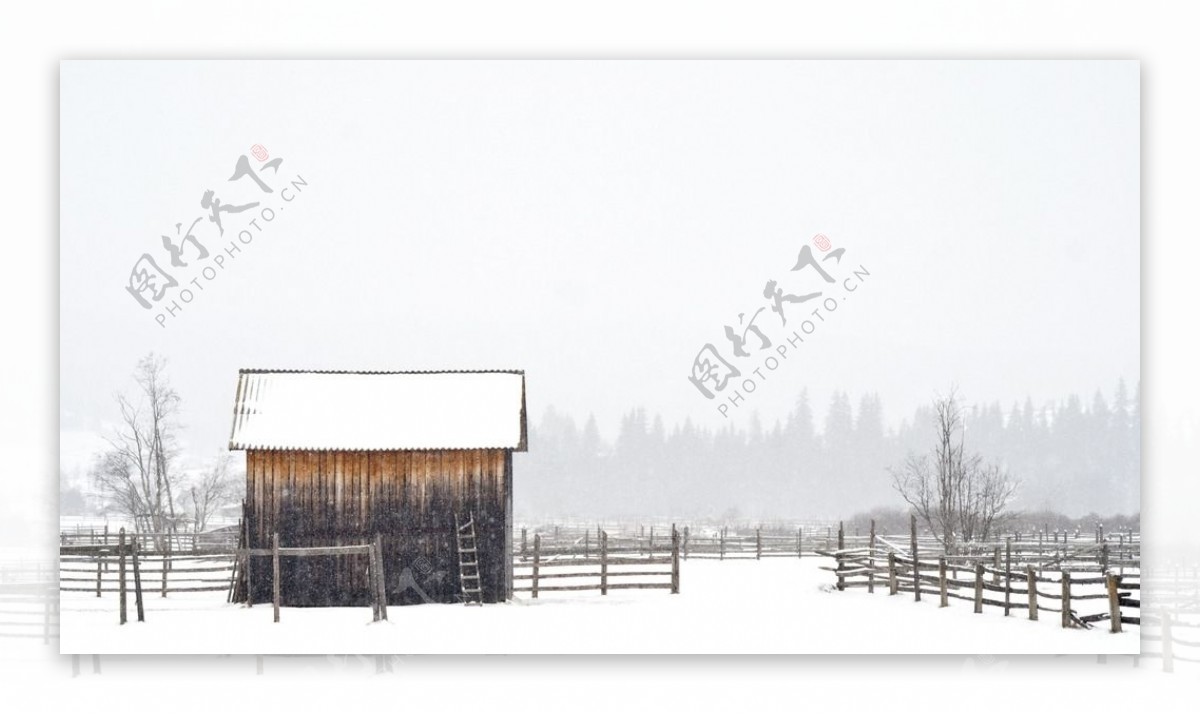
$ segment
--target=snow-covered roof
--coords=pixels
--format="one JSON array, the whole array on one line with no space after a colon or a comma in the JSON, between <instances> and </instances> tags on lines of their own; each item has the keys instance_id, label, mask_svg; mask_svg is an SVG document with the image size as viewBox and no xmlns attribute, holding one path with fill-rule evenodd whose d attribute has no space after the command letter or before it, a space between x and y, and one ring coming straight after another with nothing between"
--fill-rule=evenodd
<instances>
[{"instance_id":1,"label":"snow-covered roof","mask_svg":"<svg viewBox=\"0 0 1200 714\"><path fill-rule=\"evenodd\" d=\"M288 370L240 370L229 449L352 451L393 450L439 450L488 448L526 450L524 371L365 372L296 371Z\"/></svg>"}]
</instances>

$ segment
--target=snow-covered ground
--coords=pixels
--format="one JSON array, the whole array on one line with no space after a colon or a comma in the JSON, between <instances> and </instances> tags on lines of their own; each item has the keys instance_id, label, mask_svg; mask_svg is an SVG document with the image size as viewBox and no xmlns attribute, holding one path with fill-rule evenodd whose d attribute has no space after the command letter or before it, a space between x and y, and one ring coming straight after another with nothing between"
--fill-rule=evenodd
<instances>
[{"instance_id":1,"label":"snow-covered ground","mask_svg":"<svg viewBox=\"0 0 1200 714\"><path fill-rule=\"evenodd\" d=\"M370 608L284 608L276 625L269 603L248 608L224 603L224 593L146 597L146 623L134 622L132 596L129 603L130 624L118 626L115 594L99 598L83 593L64 593L61 602L61 653L317 654L324 653L749 653L1135 654L1139 649L1139 627L1127 626L1125 633L1111 634L1101 625L1092 630L1062 630L1057 614L1045 613L1040 621L1030 622L1019 609L1007 618L995 607L975 615L969 602L954 600L943 610L931 596L916 604L909 595L888 596L884 587L869 595L864 590L831 591L832 575L817 568L827 559L736 561L686 560L681 567L681 594L671 595L665 590L556 593L481 608L447 604L389 608L389 621L372 624Z\"/></svg>"}]
</instances>

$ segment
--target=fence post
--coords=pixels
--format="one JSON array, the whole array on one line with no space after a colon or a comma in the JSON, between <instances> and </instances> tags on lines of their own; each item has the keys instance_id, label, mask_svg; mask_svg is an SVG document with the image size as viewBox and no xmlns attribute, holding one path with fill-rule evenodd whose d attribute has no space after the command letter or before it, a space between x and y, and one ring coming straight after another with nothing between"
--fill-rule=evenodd
<instances>
[{"instance_id":1,"label":"fence post","mask_svg":"<svg viewBox=\"0 0 1200 714\"><path fill-rule=\"evenodd\" d=\"M993 584L999 584L1000 574L1000 550L999 546L994 547L992 569L993 567Z\"/></svg>"},{"instance_id":2,"label":"fence post","mask_svg":"<svg viewBox=\"0 0 1200 714\"><path fill-rule=\"evenodd\" d=\"M845 567L843 560L845 555L840 551L835 551L834 555L836 564L835 569L837 580L836 589L839 591L844 591L844 580L843 571Z\"/></svg>"},{"instance_id":3,"label":"fence post","mask_svg":"<svg viewBox=\"0 0 1200 714\"><path fill-rule=\"evenodd\" d=\"M280 619L281 592L280 571L279 533L276 532L272 534L272 570L273 606L274 622L278 623Z\"/></svg>"},{"instance_id":4,"label":"fence post","mask_svg":"<svg viewBox=\"0 0 1200 714\"><path fill-rule=\"evenodd\" d=\"M376 570L377 574L376 580L378 592L379 612L380 619L385 621L388 619L387 608L387 597L386 576L384 566L384 560L382 550L382 534L377 532L374 543L374 549L377 566Z\"/></svg>"},{"instance_id":5,"label":"fence post","mask_svg":"<svg viewBox=\"0 0 1200 714\"><path fill-rule=\"evenodd\" d=\"M719 548L720 560L724 560L725 548L725 530L723 526L720 531L720 539Z\"/></svg>"},{"instance_id":6,"label":"fence post","mask_svg":"<svg viewBox=\"0 0 1200 714\"><path fill-rule=\"evenodd\" d=\"M760 560L762 555L762 548L761 529L760 525L756 530L756 560Z\"/></svg>"},{"instance_id":7,"label":"fence post","mask_svg":"<svg viewBox=\"0 0 1200 714\"><path fill-rule=\"evenodd\" d=\"M99 554L97 558L96 587L96 597L101 598L102 573L104 554Z\"/></svg>"},{"instance_id":8,"label":"fence post","mask_svg":"<svg viewBox=\"0 0 1200 714\"><path fill-rule=\"evenodd\" d=\"M888 571L889 595L896 595L898 590L897 572L894 552L888 552Z\"/></svg>"},{"instance_id":9,"label":"fence post","mask_svg":"<svg viewBox=\"0 0 1200 714\"><path fill-rule=\"evenodd\" d=\"M368 557L368 579L372 612L372 621L377 623L380 619L380 608L378 578L378 565L374 546L373 544L368 547L367 553ZM466 600L464 596L464 604L466 604Z\"/></svg>"},{"instance_id":10,"label":"fence post","mask_svg":"<svg viewBox=\"0 0 1200 714\"><path fill-rule=\"evenodd\" d=\"M589 542L590 538L590 531L585 529L584 555L586 560L590 554L590 546Z\"/></svg>"},{"instance_id":11,"label":"fence post","mask_svg":"<svg viewBox=\"0 0 1200 714\"><path fill-rule=\"evenodd\" d=\"M803 528L799 527L797 530L797 555L798 559L802 559L802 534Z\"/></svg>"},{"instance_id":12,"label":"fence post","mask_svg":"<svg viewBox=\"0 0 1200 714\"><path fill-rule=\"evenodd\" d=\"M974 613L978 614L982 614L983 610L983 593L984 567L982 562L976 562L975 569L974 607Z\"/></svg>"},{"instance_id":13,"label":"fence post","mask_svg":"<svg viewBox=\"0 0 1200 714\"><path fill-rule=\"evenodd\" d=\"M1012 561L1012 537L1006 538L1005 553L1005 599L1004 612L1005 616L1009 616L1011 609L1012 579L1011 563Z\"/></svg>"},{"instance_id":14,"label":"fence post","mask_svg":"<svg viewBox=\"0 0 1200 714\"><path fill-rule=\"evenodd\" d=\"M131 559L134 583L135 604L137 615L137 619L140 623L145 621L144 614L143 597L140 574L140 568L138 551L140 550L139 539L135 533L131 543Z\"/></svg>"},{"instance_id":15,"label":"fence post","mask_svg":"<svg viewBox=\"0 0 1200 714\"><path fill-rule=\"evenodd\" d=\"M521 532L521 554L522 560L526 559L527 555L527 529L524 527L522 527Z\"/></svg>"},{"instance_id":16,"label":"fence post","mask_svg":"<svg viewBox=\"0 0 1200 714\"><path fill-rule=\"evenodd\" d=\"M870 525L870 536L868 558L868 593L874 593L874 569L875 565L874 556L875 542L876 538L875 531L875 520L871 518Z\"/></svg>"},{"instance_id":17,"label":"fence post","mask_svg":"<svg viewBox=\"0 0 1200 714\"><path fill-rule=\"evenodd\" d=\"M671 594L679 594L679 582L680 578L679 561L679 535L674 524L672 524L672 560L671 583Z\"/></svg>"},{"instance_id":18,"label":"fence post","mask_svg":"<svg viewBox=\"0 0 1200 714\"><path fill-rule=\"evenodd\" d=\"M1062 612L1061 624L1063 628L1070 628L1072 625L1071 608L1070 579L1070 573L1061 570L1061 596Z\"/></svg>"},{"instance_id":19,"label":"fence post","mask_svg":"<svg viewBox=\"0 0 1200 714\"><path fill-rule=\"evenodd\" d=\"M943 556L939 558L939 586L940 602L939 607L948 607L947 577L946 558Z\"/></svg>"},{"instance_id":20,"label":"fence post","mask_svg":"<svg viewBox=\"0 0 1200 714\"><path fill-rule=\"evenodd\" d=\"M654 529L653 524L650 528L648 546L648 553L650 557L653 557L654 549L653 551L654 541Z\"/></svg>"},{"instance_id":21,"label":"fence post","mask_svg":"<svg viewBox=\"0 0 1200 714\"><path fill-rule=\"evenodd\" d=\"M1163 671L1167 673L1173 673L1173 645L1171 627L1171 613L1165 609L1161 613L1162 622L1161 626L1162 648Z\"/></svg>"},{"instance_id":22,"label":"fence post","mask_svg":"<svg viewBox=\"0 0 1200 714\"><path fill-rule=\"evenodd\" d=\"M1115 634L1122 632L1122 627L1119 594L1120 576L1112 574L1106 575L1108 595L1111 625L1110 631Z\"/></svg>"},{"instance_id":23,"label":"fence post","mask_svg":"<svg viewBox=\"0 0 1200 714\"><path fill-rule=\"evenodd\" d=\"M171 544L169 536L163 542L163 551L160 557L162 562L161 583L161 597L167 597L168 581L168 573L170 561L171 549Z\"/></svg>"},{"instance_id":24,"label":"fence post","mask_svg":"<svg viewBox=\"0 0 1200 714\"><path fill-rule=\"evenodd\" d=\"M1120 533L1119 536L1117 556L1119 567L1119 574L1124 575L1124 562L1125 558L1124 549L1124 533Z\"/></svg>"},{"instance_id":25,"label":"fence post","mask_svg":"<svg viewBox=\"0 0 1200 714\"><path fill-rule=\"evenodd\" d=\"M540 534L535 534L534 541L532 574L531 597L535 600L538 596L539 565L540 563Z\"/></svg>"},{"instance_id":26,"label":"fence post","mask_svg":"<svg viewBox=\"0 0 1200 714\"><path fill-rule=\"evenodd\" d=\"M125 560L125 531L123 527L119 530L118 547L119 577L119 620L121 625L126 624L127 620L127 610Z\"/></svg>"},{"instance_id":27,"label":"fence post","mask_svg":"<svg viewBox=\"0 0 1200 714\"><path fill-rule=\"evenodd\" d=\"M1106 573L1108 572L1109 568L1108 568L1109 552L1108 544L1106 542L1102 544L1100 560L1101 572Z\"/></svg>"},{"instance_id":28,"label":"fence post","mask_svg":"<svg viewBox=\"0 0 1200 714\"><path fill-rule=\"evenodd\" d=\"M1030 563L1026 568L1028 595L1029 620L1038 620L1037 585L1033 566Z\"/></svg>"},{"instance_id":29,"label":"fence post","mask_svg":"<svg viewBox=\"0 0 1200 714\"><path fill-rule=\"evenodd\" d=\"M602 595L607 595L608 586L607 569L608 565L607 552L607 533L601 530L600 537L600 556L601 566L600 575L600 587Z\"/></svg>"},{"instance_id":30,"label":"fence post","mask_svg":"<svg viewBox=\"0 0 1200 714\"><path fill-rule=\"evenodd\" d=\"M915 513L910 516L910 528L912 559L912 565L914 592L914 601L921 601L920 580L920 567L918 553L918 548L916 518Z\"/></svg>"}]
</instances>

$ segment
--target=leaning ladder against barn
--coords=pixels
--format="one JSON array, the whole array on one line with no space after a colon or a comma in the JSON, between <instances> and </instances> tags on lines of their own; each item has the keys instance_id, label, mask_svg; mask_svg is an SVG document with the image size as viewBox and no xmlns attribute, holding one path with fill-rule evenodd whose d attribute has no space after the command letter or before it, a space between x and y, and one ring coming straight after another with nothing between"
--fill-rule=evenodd
<instances>
[{"instance_id":1,"label":"leaning ladder against barn","mask_svg":"<svg viewBox=\"0 0 1200 714\"><path fill-rule=\"evenodd\" d=\"M482 591L479 560L473 513L469 513L467 524L460 525L458 516L455 517L457 550L462 596L464 604L469 604L473 601L482 607Z\"/></svg>"}]
</instances>

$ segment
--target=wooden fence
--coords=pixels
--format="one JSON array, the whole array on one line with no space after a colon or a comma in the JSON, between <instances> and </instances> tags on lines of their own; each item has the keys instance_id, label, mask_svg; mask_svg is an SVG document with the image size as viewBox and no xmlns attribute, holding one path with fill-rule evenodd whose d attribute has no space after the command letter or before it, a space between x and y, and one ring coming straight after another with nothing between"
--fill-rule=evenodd
<instances>
[{"instance_id":1,"label":"wooden fence","mask_svg":"<svg viewBox=\"0 0 1200 714\"><path fill-rule=\"evenodd\" d=\"M95 590L97 598L102 596L104 581L103 576L107 559L116 563L116 579L115 590L118 594L119 624L124 625L127 621L127 593L130 585L128 577L127 562L131 569L133 591L138 622L144 622L144 603L138 542L136 538L127 542L125 530L121 528L117 535L117 543L110 545L76 545L60 546L60 569L62 561L79 562L80 558L93 558L96 563L96 579ZM59 590L90 590L90 588L75 588L63 585L63 576L60 570ZM77 580L68 576L67 583L72 583Z\"/></svg>"},{"instance_id":2,"label":"wooden fence","mask_svg":"<svg viewBox=\"0 0 1200 714\"><path fill-rule=\"evenodd\" d=\"M237 546L238 529L235 525L207 532L126 532L127 541L137 541L141 554L154 554L230 552ZM60 546L101 546L116 545L118 538L118 529L111 529L106 525L99 527L79 527L60 531Z\"/></svg>"},{"instance_id":3,"label":"wooden fence","mask_svg":"<svg viewBox=\"0 0 1200 714\"><path fill-rule=\"evenodd\" d=\"M187 554L145 555L138 549L139 568L144 590L166 597L170 594L202 592L224 592L229 590L234 571L234 553L199 555ZM116 545L106 546L68 546L60 549L59 588L62 592L81 592L94 593L98 598L104 593L118 593L120 588L118 555Z\"/></svg>"},{"instance_id":4,"label":"wooden fence","mask_svg":"<svg viewBox=\"0 0 1200 714\"><path fill-rule=\"evenodd\" d=\"M315 547L280 547L278 533L273 533L271 549L257 549L241 547L236 551L236 572L226 586L230 592L229 599L233 601L238 592L244 592L247 607L252 607L254 603L253 593L254 571L252 564L255 556L270 556L272 564L270 578L272 585L274 622L279 623L282 596L281 557L304 557L342 555L364 555L368 557L368 571L373 621L387 620L387 601L386 580L383 568L382 543L381 535L377 534L373 541L365 544Z\"/></svg>"},{"instance_id":5,"label":"wooden fence","mask_svg":"<svg viewBox=\"0 0 1200 714\"><path fill-rule=\"evenodd\" d=\"M514 592L529 592L532 598L538 598L540 592L599 590L601 595L607 595L609 590L632 589L669 589L672 594L678 594L680 589L680 534L674 530L659 551L662 555L656 555L650 545L645 552L634 553L628 543L619 549L613 548L607 532L600 530L595 548L543 548L541 534L534 534L532 548L524 548L526 555L518 554L514 559Z\"/></svg>"},{"instance_id":6,"label":"wooden fence","mask_svg":"<svg viewBox=\"0 0 1200 714\"><path fill-rule=\"evenodd\" d=\"M635 554L639 557L670 553L673 545L672 534L677 535L680 558L747 559L778 557L798 558L805 554L813 555L818 548L830 547L834 541L834 535L797 528L794 532L757 528L731 531L727 528L694 530L689 526L678 528L652 525L614 535L603 529L554 527L545 529L520 528L514 538L517 548L518 563L532 558L531 535L540 536L542 555L594 556L598 551L601 532L606 534L609 554Z\"/></svg>"},{"instance_id":7,"label":"wooden fence","mask_svg":"<svg viewBox=\"0 0 1200 714\"><path fill-rule=\"evenodd\" d=\"M1140 616L1127 615L1121 610L1140 610L1139 560L1110 552L1107 543L1063 551L1047 550L1043 546L1028 549L1014 548L1014 539L1007 538L1003 547L989 544L959 549L952 553L924 551L913 519L907 551L897 544L903 537L884 537L871 533L866 542L850 543L840 528L837 548L818 553L834 559L835 565L821 567L835 574L837 591L860 586L873 593L876 587L885 587L890 595L911 591L918 602L924 594L938 598L940 607L947 607L951 598L973 602L974 613L983 613L985 607L1001 608L1007 617L1014 610L1025 610L1029 619L1037 621L1040 612L1058 613L1062 627L1092 627L1095 622L1108 621L1111 632L1120 632L1123 624L1140 624ZM1101 612L1080 613L1094 601L1100 601Z\"/></svg>"},{"instance_id":8,"label":"wooden fence","mask_svg":"<svg viewBox=\"0 0 1200 714\"><path fill-rule=\"evenodd\" d=\"M717 527L701 525L685 525L678 528L682 558L733 560L737 559L800 558L836 549L840 532L843 541L866 545L874 537L870 534L847 535L840 524L776 524L757 526ZM1140 554L1140 538L1137 534L1045 532L1013 533L998 541L968 544L958 550L977 558L1002 550L1010 543L1020 562L1036 563L1040 570L1070 568L1070 562L1111 565L1120 573L1131 567L1136 569ZM543 554L586 556L596 554L600 531L608 533L609 553L648 555L669 552L672 524L627 524L600 525L560 524L521 527L514 530L514 541L520 560L529 560L533 535L540 535ZM918 547L922 553L939 553L943 548L932 535L918 534ZM910 546L908 536L896 540L896 549L903 550Z\"/></svg>"}]
</instances>

